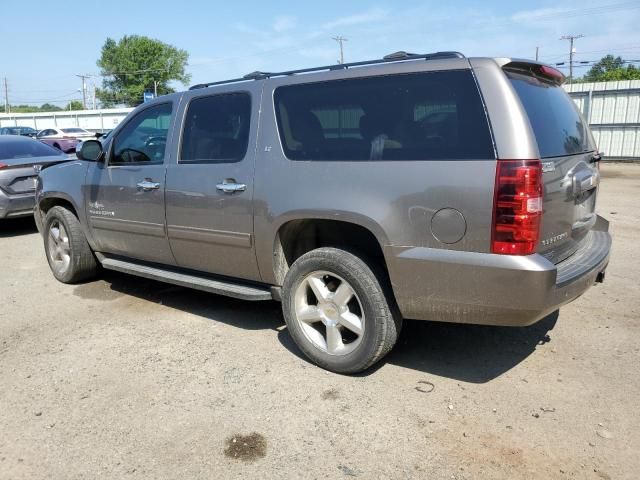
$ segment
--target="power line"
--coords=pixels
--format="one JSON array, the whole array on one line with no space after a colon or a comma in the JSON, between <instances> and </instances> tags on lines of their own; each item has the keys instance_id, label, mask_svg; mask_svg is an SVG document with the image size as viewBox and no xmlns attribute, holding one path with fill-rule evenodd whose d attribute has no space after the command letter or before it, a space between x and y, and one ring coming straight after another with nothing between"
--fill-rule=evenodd
<instances>
[{"instance_id":1,"label":"power line","mask_svg":"<svg viewBox=\"0 0 640 480\"><path fill-rule=\"evenodd\" d=\"M94 75L97 76L102 76L129 75L135 75L144 73L155 72L164 72L170 70L168 69L170 68L166 67L165 68L157 69L145 69L136 71L128 72L113 72L101 73Z\"/></svg>"},{"instance_id":2,"label":"power line","mask_svg":"<svg viewBox=\"0 0 640 480\"><path fill-rule=\"evenodd\" d=\"M76 90L74 92L57 97L53 98L38 100L28 100L14 99L14 104L29 104L46 103L55 102L63 100L67 100L70 97L78 95Z\"/></svg>"},{"instance_id":3,"label":"power line","mask_svg":"<svg viewBox=\"0 0 640 480\"><path fill-rule=\"evenodd\" d=\"M547 13L535 15L514 15L501 21L495 22L490 20L479 22L480 25L490 26L492 29L509 26L515 23L543 22L560 18L571 18L589 15L594 15L617 12L619 11L640 8L640 2L635 1L633 2L626 2L603 5L596 7L591 7L587 8L562 10L555 13Z\"/></svg>"},{"instance_id":4,"label":"power line","mask_svg":"<svg viewBox=\"0 0 640 480\"><path fill-rule=\"evenodd\" d=\"M640 51L640 45L629 45L627 46L617 47L613 47L606 49L599 50L581 51L576 53L582 54L603 53L610 53L620 51L632 51L636 50ZM550 54L541 56L541 59L552 60L559 58L567 57L567 53L552 53Z\"/></svg>"},{"instance_id":5,"label":"power line","mask_svg":"<svg viewBox=\"0 0 640 480\"><path fill-rule=\"evenodd\" d=\"M600 63L601 60L587 60L583 61L575 61L573 67L574 68L579 68L590 67ZM640 59L632 59L630 60L621 60L620 63L629 65L633 64L640 63ZM567 68L570 66L565 64L569 62L559 62L552 65L562 68Z\"/></svg>"}]
</instances>

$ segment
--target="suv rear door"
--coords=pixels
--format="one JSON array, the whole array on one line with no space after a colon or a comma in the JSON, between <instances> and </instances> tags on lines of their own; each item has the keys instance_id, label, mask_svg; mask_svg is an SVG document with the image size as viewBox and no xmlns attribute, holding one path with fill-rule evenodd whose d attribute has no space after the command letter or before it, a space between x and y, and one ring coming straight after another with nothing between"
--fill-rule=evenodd
<instances>
[{"instance_id":1,"label":"suv rear door","mask_svg":"<svg viewBox=\"0 0 640 480\"><path fill-rule=\"evenodd\" d=\"M184 94L178 118L182 119L181 136L175 147L175 160L167 167L166 208L167 230L171 248L178 266L210 273L252 280L260 280L255 251L253 228L253 193L257 130L262 82L257 82L239 87L234 85L194 90Z\"/></svg>"},{"instance_id":2,"label":"suv rear door","mask_svg":"<svg viewBox=\"0 0 640 480\"><path fill-rule=\"evenodd\" d=\"M175 264L166 235L164 196L165 174L165 158L170 150L173 119L172 112L176 111L177 97L158 103L153 103L129 117L115 133L108 149L106 162L91 162L86 179L86 206L88 222L98 251L126 256L135 259L166 264Z\"/></svg>"},{"instance_id":3,"label":"suv rear door","mask_svg":"<svg viewBox=\"0 0 640 480\"><path fill-rule=\"evenodd\" d=\"M503 67L525 110L534 133L542 163L544 191L542 227L538 252L556 264L575 252L596 221L595 206L599 177L596 147L586 122L582 117L576 106L557 80L540 74L540 66L535 64L513 63Z\"/></svg>"}]
</instances>

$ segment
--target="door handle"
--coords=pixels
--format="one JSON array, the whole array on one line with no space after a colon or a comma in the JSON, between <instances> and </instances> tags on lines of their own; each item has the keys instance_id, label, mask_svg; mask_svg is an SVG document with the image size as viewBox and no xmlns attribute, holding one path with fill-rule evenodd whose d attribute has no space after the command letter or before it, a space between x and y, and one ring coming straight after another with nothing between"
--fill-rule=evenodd
<instances>
[{"instance_id":1,"label":"door handle","mask_svg":"<svg viewBox=\"0 0 640 480\"><path fill-rule=\"evenodd\" d=\"M241 192L246 190L246 184L237 183L232 179L226 179L221 183L216 185L216 189L223 191L224 193L228 193Z\"/></svg>"},{"instance_id":2,"label":"door handle","mask_svg":"<svg viewBox=\"0 0 640 480\"><path fill-rule=\"evenodd\" d=\"M586 170L582 170L573 175L573 194L577 197L592 189L596 188L599 182L599 175L597 171Z\"/></svg>"},{"instance_id":3,"label":"door handle","mask_svg":"<svg viewBox=\"0 0 640 480\"><path fill-rule=\"evenodd\" d=\"M144 191L148 191L155 190L159 189L160 185L160 183L154 182L149 178L145 178L144 180L136 184L138 188L143 190Z\"/></svg>"}]
</instances>

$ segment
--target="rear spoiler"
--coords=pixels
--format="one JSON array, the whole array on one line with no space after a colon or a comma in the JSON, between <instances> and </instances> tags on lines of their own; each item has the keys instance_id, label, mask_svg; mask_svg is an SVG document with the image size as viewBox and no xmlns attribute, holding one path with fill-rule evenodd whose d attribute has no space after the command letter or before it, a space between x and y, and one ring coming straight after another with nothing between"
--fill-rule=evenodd
<instances>
[{"instance_id":1,"label":"rear spoiler","mask_svg":"<svg viewBox=\"0 0 640 480\"><path fill-rule=\"evenodd\" d=\"M551 82L559 86L563 84L566 80L565 75L557 69L546 64L533 61L525 60L513 59L501 65L503 70L517 73L521 73L534 76L543 80Z\"/></svg>"}]
</instances>

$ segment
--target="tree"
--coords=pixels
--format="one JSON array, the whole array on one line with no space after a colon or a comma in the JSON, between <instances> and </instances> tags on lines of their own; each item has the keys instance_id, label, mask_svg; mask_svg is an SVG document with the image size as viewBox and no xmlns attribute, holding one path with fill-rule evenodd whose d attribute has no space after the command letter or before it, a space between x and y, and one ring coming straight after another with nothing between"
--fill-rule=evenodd
<instances>
[{"instance_id":1,"label":"tree","mask_svg":"<svg viewBox=\"0 0 640 480\"><path fill-rule=\"evenodd\" d=\"M589 82L593 82L619 80L625 80L640 79L640 70L633 65L629 65L625 67L625 62L620 56L616 57L610 54L608 54L595 64L592 67L584 76L580 81Z\"/></svg>"},{"instance_id":2,"label":"tree","mask_svg":"<svg viewBox=\"0 0 640 480\"><path fill-rule=\"evenodd\" d=\"M44 103L39 109L40 111L47 112L61 111L62 109L61 107L48 103Z\"/></svg>"},{"instance_id":3,"label":"tree","mask_svg":"<svg viewBox=\"0 0 640 480\"><path fill-rule=\"evenodd\" d=\"M185 71L188 60L188 53L171 45L143 36L134 35L122 37L118 42L108 37L102 48L100 59L96 62L105 78L103 82L103 88L96 90L96 95L104 106L112 106L118 104L123 104L134 106L142 103L144 91L154 91L154 84L159 95L170 93L174 91L169 85L169 81L178 81L185 85L190 81L190 76Z\"/></svg>"},{"instance_id":4,"label":"tree","mask_svg":"<svg viewBox=\"0 0 640 480\"><path fill-rule=\"evenodd\" d=\"M29 113L46 112L50 112L61 111L63 108L47 103L46 103L38 107L39 106L21 105L11 105L11 113Z\"/></svg>"},{"instance_id":5,"label":"tree","mask_svg":"<svg viewBox=\"0 0 640 480\"><path fill-rule=\"evenodd\" d=\"M63 109L68 111L77 110L84 110L84 107L82 102L78 100L71 100L67 106Z\"/></svg>"}]
</instances>

